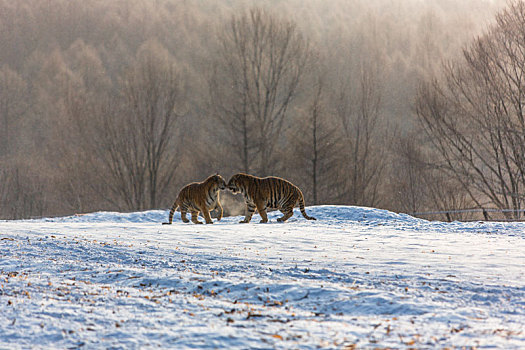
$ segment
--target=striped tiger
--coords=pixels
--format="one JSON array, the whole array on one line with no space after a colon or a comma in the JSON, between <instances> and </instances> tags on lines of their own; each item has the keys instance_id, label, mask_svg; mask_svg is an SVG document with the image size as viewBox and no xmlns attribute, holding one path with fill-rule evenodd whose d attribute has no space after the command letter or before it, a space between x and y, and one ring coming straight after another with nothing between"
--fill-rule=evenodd
<instances>
[{"instance_id":1,"label":"striped tiger","mask_svg":"<svg viewBox=\"0 0 525 350\"><path fill-rule=\"evenodd\" d=\"M169 221L162 224L172 224L173 216L178 207L180 208L182 221L186 223L190 221L186 217L188 210L191 214L191 221L196 224L203 224L198 219L199 212L201 212L207 224L213 224L209 211L217 208L219 212L218 220L221 220L223 213L223 209L220 203L219 194L219 190L226 190L226 182L220 175L216 174L208 177L207 179L202 182L191 183L183 187L180 191L169 213Z\"/></svg>"},{"instance_id":2,"label":"striped tiger","mask_svg":"<svg viewBox=\"0 0 525 350\"><path fill-rule=\"evenodd\" d=\"M284 215L276 220L283 223L293 215L293 208L299 203L300 210L303 216L309 220L317 220L307 215L304 208L305 203L303 194L299 188L287 180L277 177L269 177L261 178L246 174L240 173L232 176L227 185L230 191L235 194L239 192L243 194L247 208L247 212L245 218L241 223L249 223L256 208L262 219L260 222L264 223L268 222L266 208L279 209Z\"/></svg>"}]
</instances>

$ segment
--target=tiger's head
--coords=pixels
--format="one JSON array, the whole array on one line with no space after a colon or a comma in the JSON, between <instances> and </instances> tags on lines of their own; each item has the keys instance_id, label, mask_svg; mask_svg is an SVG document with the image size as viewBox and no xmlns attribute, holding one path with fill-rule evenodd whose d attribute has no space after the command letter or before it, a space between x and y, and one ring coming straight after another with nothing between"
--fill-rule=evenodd
<instances>
[{"instance_id":1,"label":"tiger's head","mask_svg":"<svg viewBox=\"0 0 525 350\"><path fill-rule=\"evenodd\" d=\"M217 186L217 188L221 190L225 190L227 188L226 183L224 179L221 175L217 174L210 176L206 181L211 183Z\"/></svg>"},{"instance_id":2,"label":"tiger's head","mask_svg":"<svg viewBox=\"0 0 525 350\"><path fill-rule=\"evenodd\" d=\"M236 194L240 192L241 192L241 188L243 184L242 181L244 174L234 174L230 179L227 185L228 189L233 193Z\"/></svg>"}]
</instances>

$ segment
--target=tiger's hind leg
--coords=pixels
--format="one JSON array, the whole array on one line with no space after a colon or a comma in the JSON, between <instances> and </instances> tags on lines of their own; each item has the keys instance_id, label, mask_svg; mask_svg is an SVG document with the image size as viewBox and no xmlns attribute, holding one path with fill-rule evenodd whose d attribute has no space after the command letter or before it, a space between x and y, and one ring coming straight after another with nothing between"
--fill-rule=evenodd
<instances>
[{"instance_id":1,"label":"tiger's hind leg","mask_svg":"<svg viewBox=\"0 0 525 350\"><path fill-rule=\"evenodd\" d=\"M292 215L293 217L293 207L287 207L289 208L284 208L280 210L284 215L282 217L278 218L277 219L278 222L284 222L290 218Z\"/></svg>"},{"instance_id":2,"label":"tiger's hind leg","mask_svg":"<svg viewBox=\"0 0 525 350\"><path fill-rule=\"evenodd\" d=\"M187 223L191 220L188 220L187 215L187 209L182 209L181 207L181 218L184 223Z\"/></svg>"},{"instance_id":3,"label":"tiger's hind leg","mask_svg":"<svg viewBox=\"0 0 525 350\"><path fill-rule=\"evenodd\" d=\"M261 205L260 203L256 205L257 211L258 211L260 216L261 216L261 220L260 223L266 223L268 222L267 211L266 213L266 208L264 208L262 204Z\"/></svg>"},{"instance_id":4,"label":"tiger's hind leg","mask_svg":"<svg viewBox=\"0 0 525 350\"><path fill-rule=\"evenodd\" d=\"M202 224L204 223L198 220L199 211L196 211L192 210L191 213L191 221L195 224Z\"/></svg>"}]
</instances>

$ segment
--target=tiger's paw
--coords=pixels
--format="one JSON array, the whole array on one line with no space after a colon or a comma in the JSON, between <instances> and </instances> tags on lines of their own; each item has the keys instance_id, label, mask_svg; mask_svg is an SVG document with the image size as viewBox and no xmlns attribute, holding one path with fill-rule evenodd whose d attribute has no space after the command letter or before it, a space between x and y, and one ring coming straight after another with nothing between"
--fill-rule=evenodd
<instances>
[{"instance_id":1,"label":"tiger's paw","mask_svg":"<svg viewBox=\"0 0 525 350\"><path fill-rule=\"evenodd\" d=\"M163 222L162 225L171 225L171 223L167 222Z\"/></svg>"},{"instance_id":2,"label":"tiger's paw","mask_svg":"<svg viewBox=\"0 0 525 350\"><path fill-rule=\"evenodd\" d=\"M267 218L266 220L262 219L261 221L260 219L260 223L268 223L268 222Z\"/></svg>"}]
</instances>

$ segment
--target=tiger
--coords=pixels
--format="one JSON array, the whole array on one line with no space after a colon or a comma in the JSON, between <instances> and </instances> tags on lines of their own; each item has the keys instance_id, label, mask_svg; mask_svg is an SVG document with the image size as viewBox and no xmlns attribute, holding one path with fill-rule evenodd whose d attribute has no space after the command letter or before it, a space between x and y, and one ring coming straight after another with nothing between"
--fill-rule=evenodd
<instances>
[{"instance_id":1,"label":"tiger","mask_svg":"<svg viewBox=\"0 0 525 350\"><path fill-rule=\"evenodd\" d=\"M195 224L203 224L198 219L199 212L201 212L207 224L213 224L212 220L210 216L210 210L217 209L218 213L217 219L221 220L223 213L223 209L220 203L219 194L219 190L226 190L226 183L223 177L218 174L210 176L202 182L191 183L183 187L180 191L169 213L169 221L162 224L172 224L174 212L180 207L182 221L186 223L190 221L186 217L188 210L191 214L191 221Z\"/></svg>"},{"instance_id":2,"label":"tiger","mask_svg":"<svg viewBox=\"0 0 525 350\"><path fill-rule=\"evenodd\" d=\"M239 173L232 176L229 181L227 186L229 190L235 194L242 193L244 197L247 211L244 219L239 223L249 223L256 208L262 218L260 222L264 223L268 222L266 208L279 209L284 215L276 220L283 223L293 215L293 208L299 203L300 210L303 216L309 220L317 220L307 215L304 208L305 204L304 197L300 189L289 181L278 177L266 177L262 178L242 173Z\"/></svg>"}]
</instances>

